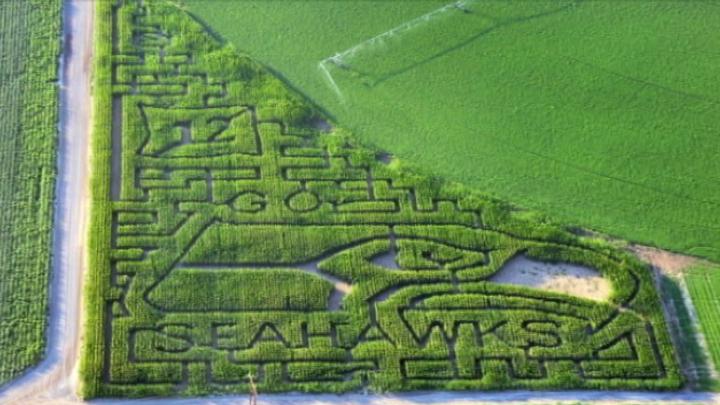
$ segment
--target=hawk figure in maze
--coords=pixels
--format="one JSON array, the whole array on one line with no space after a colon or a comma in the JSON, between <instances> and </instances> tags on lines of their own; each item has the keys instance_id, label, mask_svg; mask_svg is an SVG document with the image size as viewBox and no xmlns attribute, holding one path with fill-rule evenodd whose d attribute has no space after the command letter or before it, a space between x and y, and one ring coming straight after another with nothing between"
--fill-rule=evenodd
<instances>
[{"instance_id":1,"label":"hawk figure in maze","mask_svg":"<svg viewBox=\"0 0 720 405\"><path fill-rule=\"evenodd\" d=\"M487 375L508 380L508 387L515 380L542 380L565 364L581 376L641 375L645 378L659 377L661 356L652 351L653 327L640 315L617 304L631 301L638 292L639 281L632 271L608 261L602 272L631 287L624 296L614 296L613 302L598 302L549 292L494 283L490 279L509 259L521 254L542 258L560 254L577 263L595 263L603 258L595 252L514 238L500 232L456 226L399 225L358 229L353 239L353 229L344 226L310 227L290 226L280 229L244 227L235 233L220 224L217 229L209 229L199 240L200 251L191 249L175 269L148 294L148 302L163 312L193 312L197 304L213 312L244 313L258 322L256 330L247 331L244 344L234 349L244 351L265 340L284 342L290 359L293 348L311 349L300 332L300 341L294 343L286 337L296 334L278 325L290 325L307 316L308 324L317 315L327 316L332 326L333 346L346 350L350 359L367 365L347 370L345 365L337 365L338 380L362 369L370 370L373 378L421 387L424 382L469 380L476 381ZM277 249L277 256L268 255L268 247L300 244L318 232L324 233L325 244L287 261ZM221 243L205 243L205 239L215 240L222 233L238 235ZM190 284L200 288L178 300L177 293ZM263 312L286 312L286 320L279 322L275 313L263 319ZM262 285L270 283L276 287L265 290ZM217 251L206 250L211 244Z\"/></svg>"},{"instance_id":2,"label":"hawk figure in maze","mask_svg":"<svg viewBox=\"0 0 720 405\"><path fill-rule=\"evenodd\" d=\"M378 161L373 152L359 146L343 131L320 132L308 124L321 115L258 64L214 41L199 24L165 1L119 0L106 7L113 21L112 87L113 107L113 179L111 253L99 294L103 296L100 384L107 394L243 392L252 373L260 391L344 391L362 389L634 388L673 388L680 380L669 341L650 272L632 256L597 241L582 239L558 227L454 185L443 183ZM613 293L602 301L494 281L509 261L521 256L540 262L569 263L595 269L610 285Z\"/></svg>"}]
</instances>

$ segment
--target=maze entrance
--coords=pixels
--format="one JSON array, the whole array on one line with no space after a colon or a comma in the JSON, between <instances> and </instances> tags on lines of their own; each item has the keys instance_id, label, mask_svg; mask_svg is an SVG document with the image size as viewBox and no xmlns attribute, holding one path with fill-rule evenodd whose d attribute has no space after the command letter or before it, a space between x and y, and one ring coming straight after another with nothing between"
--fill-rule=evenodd
<instances>
[{"instance_id":1,"label":"maze entrance","mask_svg":"<svg viewBox=\"0 0 720 405\"><path fill-rule=\"evenodd\" d=\"M593 246L558 228L521 219L503 205L376 161L375 155L340 132L321 133L304 124L317 115L304 102L258 64L219 45L195 21L166 1L118 1L99 4L100 14L110 26L106 52L112 95L105 109L113 128L97 137L111 137L107 194L94 196L109 203L108 217L99 209L94 224L110 224L109 238L96 243L111 254L99 257L91 300L97 300L85 355L90 395L187 395L218 392L247 392L250 374L261 392L438 389L566 388L675 388L680 381L652 280L644 267L622 252ZM602 302L488 281L506 262L521 255L535 260L571 263L596 269L612 284L612 298Z\"/></svg>"}]
</instances>

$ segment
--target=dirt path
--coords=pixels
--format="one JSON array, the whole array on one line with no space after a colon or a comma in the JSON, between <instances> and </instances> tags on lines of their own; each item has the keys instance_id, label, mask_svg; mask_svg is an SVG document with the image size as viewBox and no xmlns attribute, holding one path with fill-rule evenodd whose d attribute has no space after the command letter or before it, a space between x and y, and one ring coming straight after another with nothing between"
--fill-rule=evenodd
<instances>
[{"instance_id":1,"label":"dirt path","mask_svg":"<svg viewBox=\"0 0 720 405\"><path fill-rule=\"evenodd\" d=\"M85 264L84 253L89 196L88 191L88 148L91 105L90 98L90 74L92 41L93 1L67 0L64 6L64 51L60 64L60 113L58 153L58 180L56 191L53 244L52 277L49 294L50 312L48 330L48 346L44 360L39 365L5 388L0 394L0 403L7 404L13 403L24 404L46 402L56 403L75 398L77 356L80 336L81 284Z\"/></svg>"}]
</instances>

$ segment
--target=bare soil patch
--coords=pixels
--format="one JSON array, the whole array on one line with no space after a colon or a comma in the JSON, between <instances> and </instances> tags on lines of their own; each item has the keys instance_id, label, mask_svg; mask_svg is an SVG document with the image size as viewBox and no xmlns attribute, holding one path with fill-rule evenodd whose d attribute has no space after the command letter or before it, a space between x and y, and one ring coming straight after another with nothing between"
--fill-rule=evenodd
<instances>
[{"instance_id":1,"label":"bare soil patch","mask_svg":"<svg viewBox=\"0 0 720 405\"><path fill-rule=\"evenodd\" d=\"M599 272L587 267L565 263L547 263L533 260L523 256L517 256L509 261L495 274L489 280L497 283L523 286L555 292L601 301L607 301L612 291L610 282L602 277Z\"/></svg>"},{"instance_id":2,"label":"bare soil patch","mask_svg":"<svg viewBox=\"0 0 720 405\"><path fill-rule=\"evenodd\" d=\"M665 274L678 276L682 275L684 271L693 265L699 263L700 259L655 248L641 245L631 245L629 249L639 258L658 269Z\"/></svg>"}]
</instances>

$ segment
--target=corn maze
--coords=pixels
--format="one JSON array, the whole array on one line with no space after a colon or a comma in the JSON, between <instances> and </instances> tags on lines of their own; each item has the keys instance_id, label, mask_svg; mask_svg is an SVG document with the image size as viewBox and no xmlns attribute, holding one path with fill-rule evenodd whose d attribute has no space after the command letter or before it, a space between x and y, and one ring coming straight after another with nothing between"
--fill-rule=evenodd
<instances>
[{"instance_id":1,"label":"corn maze","mask_svg":"<svg viewBox=\"0 0 720 405\"><path fill-rule=\"evenodd\" d=\"M98 2L98 56L96 80L95 180L86 338L82 372L85 396L194 395L212 393L248 392L250 375L261 393L273 391L341 392L359 390L559 388L675 389L681 382L652 278L646 268L628 255L599 242L583 240L553 225L530 219L502 204L380 161L373 152L358 145L343 130L321 131L311 124L321 114L260 65L219 43L188 15L168 2L128 1ZM545 261L590 265L613 283L612 299L602 302L487 281L508 260L519 255Z\"/></svg>"}]
</instances>

